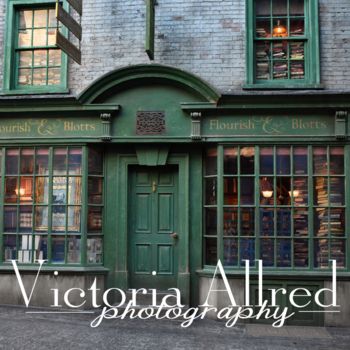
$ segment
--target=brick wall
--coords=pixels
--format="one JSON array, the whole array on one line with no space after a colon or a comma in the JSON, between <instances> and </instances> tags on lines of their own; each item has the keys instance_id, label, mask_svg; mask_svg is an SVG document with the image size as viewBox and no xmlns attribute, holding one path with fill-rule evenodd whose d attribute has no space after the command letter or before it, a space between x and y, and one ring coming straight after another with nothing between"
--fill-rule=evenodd
<instances>
[{"instance_id":1,"label":"brick wall","mask_svg":"<svg viewBox=\"0 0 350 350\"><path fill-rule=\"evenodd\" d=\"M240 93L245 77L245 0L159 0L156 9L156 23L155 62L177 67L199 75L218 89L226 93ZM78 93L95 79L108 71L127 65L150 62L144 51L145 0L120 1L116 0L84 0L82 55L82 67L70 61L69 68L69 85L74 93ZM350 0L319 0L320 7L321 77L327 90L350 90ZM0 64L2 68L3 48L3 34L6 0L0 0ZM2 73L0 68L0 79L2 82Z\"/></svg>"}]
</instances>

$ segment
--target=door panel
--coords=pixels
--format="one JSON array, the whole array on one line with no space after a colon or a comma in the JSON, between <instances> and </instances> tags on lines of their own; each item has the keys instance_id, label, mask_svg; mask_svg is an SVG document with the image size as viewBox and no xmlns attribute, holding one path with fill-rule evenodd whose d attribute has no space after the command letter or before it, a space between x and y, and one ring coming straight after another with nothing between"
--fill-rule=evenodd
<instances>
[{"instance_id":1,"label":"door panel","mask_svg":"<svg viewBox=\"0 0 350 350\"><path fill-rule=\"evenodd\" d=\"M177 169L173 167L134 167L130 169L129 178L128 240L129 244L129 287L134 288L149 288L164 289L176 287L178 258L177 240L170 235L177 230L178 221L177 188Z\"/></svg>"}]
</instances>

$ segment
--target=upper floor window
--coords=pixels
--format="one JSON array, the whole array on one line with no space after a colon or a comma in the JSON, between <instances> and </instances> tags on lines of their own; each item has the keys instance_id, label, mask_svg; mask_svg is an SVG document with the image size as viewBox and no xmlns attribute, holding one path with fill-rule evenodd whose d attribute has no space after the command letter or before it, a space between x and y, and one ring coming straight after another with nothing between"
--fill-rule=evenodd
<instances>
[{"instance_id":1,"label":"upper floor window","mask_svg":"<svg viewBox=\"0 0 350 350\"><path fill-rule=\"evenodd\" d=\"M319 79L318 29L317 16L317 0L248 0L247 23L248 28L247 77L248 86L274 88L293 88L318 87Z\"/></svg>"},{"instance_id":2,"label":"upper floor window","mask_svg":"<svg viewBox=\"0 0 350 350\"><path fill-rule=\"evenodd\" d=\"M7 25L7 42L9 43L5 57L4 92L29 93L63 92L66 88L66 79L67 59L65 54L55 46L55 39L57 27L57 21L55 17L55 10L53 1L44 1L39 5L36 4L35 7L30 7L30 1L16 2L9 0Z\"/></svg>"}]
</instances>

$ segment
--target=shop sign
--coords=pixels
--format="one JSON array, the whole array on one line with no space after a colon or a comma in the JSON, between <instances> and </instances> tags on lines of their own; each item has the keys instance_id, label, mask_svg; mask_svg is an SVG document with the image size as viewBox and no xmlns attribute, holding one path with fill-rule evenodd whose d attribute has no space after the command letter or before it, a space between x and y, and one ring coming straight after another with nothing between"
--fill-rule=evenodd
<instances>
[{"instance_id":1,"label":"shop sign","mask_svg":"<svg viewBox=\"0 0 350 350\"><path fill-rule=\"evenodd\" d=\"M203 120L203 136L270 136L274 137L283 136L334 136L335 130L335 125L334 118L327 116L277 116L222 116L208 117Z\"/></svg>"},{"instance_id":2,"label":"shop sign","mask_svg":"<svg viewBox=\"0 0 350 350\"><path fill-rule=\"evenodd\" d=\"M33 137L62 137L66 136L73 137L71 136L82 137L100 137L102 132L102 125L100 119L90 118L68 118L62 119L58 118L50 119L41 118L39 119L16 119L15 121L8 119L0 121L0 138L14 138L18 137L22 138Z\"/></svg>"}]
</instances>

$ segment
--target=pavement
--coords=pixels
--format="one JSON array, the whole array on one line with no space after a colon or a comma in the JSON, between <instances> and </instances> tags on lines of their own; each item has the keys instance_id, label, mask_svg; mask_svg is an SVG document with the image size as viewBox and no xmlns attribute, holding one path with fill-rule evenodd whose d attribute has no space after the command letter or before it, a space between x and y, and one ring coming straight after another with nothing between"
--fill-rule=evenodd
<instances>
[{"instance_id":1,"label":"pavement","mask_svg":"<svg viewBox=\"0 0 350 350\"><path fill-rule=\"evenodd\" d=\"M101 349L156 350L171 349L178 350L183 349L196 350L194 349L265 350L350 350L350 328L295 327L291 326L285 326L280 329L275 329L268 325L241 324L231 328L226 328L224 322L209 319L197 320L189 328L181 328L181 320L166 320L114 319L104 320L99 327L93 328L89 325L96 315L87 313L83 314L46 313L45 309L27 309L23 307L16 307L0 306L0 349L9 350L39 350L43 349L48 350L62 349L66 350L91 349L97 350Z\"/></svg>"}]
</instances>

